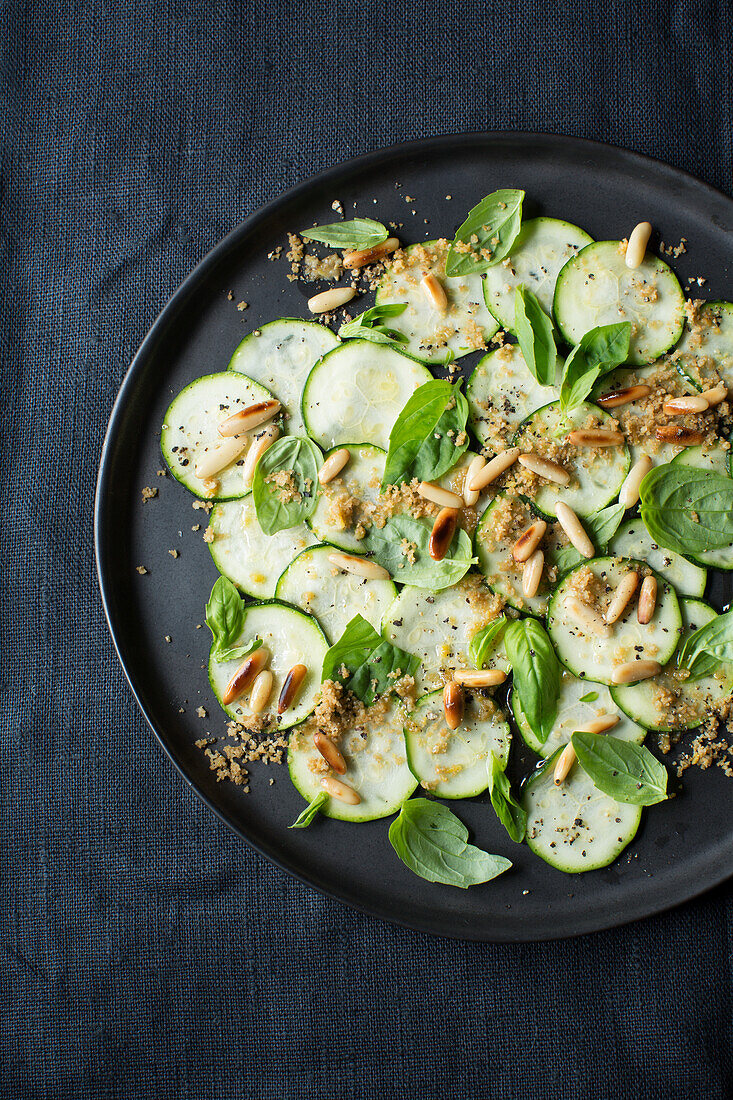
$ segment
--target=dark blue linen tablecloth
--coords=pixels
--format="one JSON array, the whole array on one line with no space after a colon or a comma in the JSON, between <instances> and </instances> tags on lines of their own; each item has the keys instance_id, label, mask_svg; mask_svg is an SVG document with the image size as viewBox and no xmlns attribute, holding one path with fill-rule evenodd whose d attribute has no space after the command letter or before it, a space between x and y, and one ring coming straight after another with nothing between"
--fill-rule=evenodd
<instances>
[{"instance_id":1,"label":"dark blue linen tablecloth","mask_svg":"<svg viewBox=\"0 0 733 1100\"><path fill-rule=\"evenodd\" d=\"M91 520L96 469L110 405L135 349L170 293L210 247L247 214L294 183L348 156L414 136L480 129L545 130L603 139L661 158L731 192L731 4L710 2L447 3L432 5L170 0L5 1L0 11L2 62L2 485L2 757L0 1097L232 1100L400 1100L404 1098L720 1098L733 1096L730 887L647 922L570 942L504 948L439 941L359 916L285 876L247 848L202 806L171 767L132 703L103 620L94 572Z\"/></svg>"}]
</instances>

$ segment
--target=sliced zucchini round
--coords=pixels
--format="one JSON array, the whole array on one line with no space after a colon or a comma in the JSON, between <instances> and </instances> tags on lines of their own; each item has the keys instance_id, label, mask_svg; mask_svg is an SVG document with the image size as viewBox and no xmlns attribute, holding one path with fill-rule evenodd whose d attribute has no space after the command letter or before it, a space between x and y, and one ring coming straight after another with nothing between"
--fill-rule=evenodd
<instances>
[{"instance_id":1,"label":"sliced zucchini round","mask_svg":"<svg viewBox=\"0 0 733 1100\"><path fill-rule=\"evenodd\" d=\"M474 546L479 566L489 587L510 605L518 610L543 618L546 613L549 590L556 577L556 572L549 563L545 566L538 594L529 598L522 594L522 575L523 565L515 562L511 550L521 533L537 518L528 503L523 499L501 491L482 514L477 526L474 538Z\"/></svg>"},{"instance_id":2,"label":"sliced zucchini round","mask_svg":"<svg viewBox=\"0 0 733 1100\"><path fill-rule=\"evenodd\" d=\"M444 678L441 673L469 667L468 646L473 635L500 615L499 601L490 592L477 574L467 574L457 585L435 592L407 585L388 611L382 626L383 636L398 647L420 657L422 666L415 678L418 692L427 692L442 687ZM498 646L490 665L508 671L508 662Z\"/></svg>"},{"instance_id":3,"label":"sliced zucchini round","mask_svg":"<svg viewBox=\"0 0 733 1100\"><path fill-rule=\"evenodd\" d=\"M306 524L269 535L263 533L258 522L252 495L244 499L217 504L211 512L208 531L213 533L213 540L208 546L218 571L230 579L244 592L259 599L274 597L277 581L285 569L303 550L318 543L311 530Z\"/></svg>"},{"instance_id":4,"label":"sliced zucchini round","mask_svg":"<svg viewBox=\"0 0 733 1100\"><path fill-rule=\"evenodd\" d=\"M218 474L214 480L219 485L215 493L207 492L205 482L194 474L196 463L214 443L222 442L217 427L223 419L250 405L271 399L271 393L262 386L246 377L222 371L196 379L179 393L167 410L161 435L161 447L164 458L174 478L199 497L215 500L239 499L251 491L244 483L243 470L246 451ZM251 437L262 429L256 428L245 434Z\"/></svg>"},{"instance_id":5,"label":"sliced zucchini round","mask_svg":"<svg viewBox=\"0 0 733 1100\"><path fill-rule=\"evenodd\" d=\"M360 614L379 631L382 619L398 594L392 580L368 580L336 569L328 558L333 551L331 546L316 546L301 552L284 571L277 584L275 595L277 599L291 604L316 617L332 645L340 638L347 624L356 614Z\"/></svg>"},{"instance_id":6,"label":"sliced zucchini round","mask_svg":"<svg viewBox=\"0 0 733 1100\"><path fill-rule=\"evenodd\" d=\"M608 732L614 737L642 744L647 730L630 719L615 702L611 690L607 686L576 677L566 670L562 675L556 720L552 730L544 744L540 742L529 726L522 710L518 695L514 690L511 694L510 703L516 724L523 739L529 748L546 759L571 739L572 735L584 725L599 718L617 714L620 722Z\"/></svg>"},{"instance_id":7,"label":"sliced zucchini round","mask_svg":"<svg viewBox=\"0 0 733 1100\"><path fill-rule=\"evenodd\" d=\"M401 315L384 319L384 324L408 337L405 351L426 363L441 364L459 358L486 346L487 341L495 334L499 326L484 304L482 278L478 274L448 278L445 273L445 264L450 244L447 240L436 240L410 246L389 262L377 288L376 305L406 303L407 307ZM422 278L431 274L436 277L445 291L449 303L444 311L438 311L428 298L421 284Z\"/></svg>"},{"instance_id":8,"label":"sliced zucchini round","mask_svg":"<svg viewBox=\"0 0 733 1100\"><path fill-rule=\"evenodd\" d=\"M481 358L466 384L466 395L470 410L470 424L477 437L488 451L497 452L507 448L516 430L530 415L557 397L555 388L540 385L527 367L518 345L504 345ZM562 361L558 361L558 384L562 373Z\"/></svg>"},{"instance_id":9,"label":"sliced zucchini round","mask_svg":"<svg viewBox=\"0 0 733 1100\"><path fill-rule=\"evenodd\" d=\"M721 445L709 447L705 445L685 449L673 460L675 464L685 465L709 470L724 476L729 476L730 449L726 450ZM733 543L732 545L705 551L691 552L688 556L696 563L705 568L715 568L725 571L733 570Z\"/></svg>"},{"instance_id":10,"label":"sliced zucchini round","mask_svg":"<svg viewBox=\"0 0 733 1100\"><path fill-rule=\"evenodd\" d=\"M435 691L421 698L405 722L405 740L409 767L423 788L442 798L451 799L472 797L483 792L488 786L487 758L492 751L506 766L511 738L505 714L493 699L467 692L465 714L460 726L452 732L448 727L444 715L442 691Z\"/></svg>"},{"instance_id":11,"label":"sliced zucchini round","mask_svg":"<svg viewBox=\"0 0 733 1100\"><path fill-rule=\"evenodd\" d=\"M229 370L238 372L267 387L283 406L287 432L296 435L305 434L300 408L303 387L310 371L316 361L339 344L339 339L329 328L317 322L288 318L284 318L267 323L244 338L235 351L229 364Z\"/></svg>"},{"instance_id":12,"label":"sliced zucchini round","mask_svg":"<svg viewBox=\"0 0 733 1100\"><path fill-rule=\"evenodd\" d=\"M325 450L356 439L387 449L391 429L397 417L413 392L432 377L427 367L389 347L364 340L348 340L327 354L315 364L306 381L302 395L301 412L309 435Z\"/></svg>"},{"instance_id":13,"label":"sliced zucchini round","mask_svg":"<svg viewBox=\"0 0 733 1100\"><path fill-rule=\"evenodd\" d=\"M546 313L552 316L555 286L558 274L568 260L594 240L585 231L567 221L546 217L541 217L524 221L507 260L489 269L484 276L484 296L487 307L504 328L515 334L515 288L522 284L537 297Z\"/></svg>"},{"instance_id":14,"label":"sliced zucchini round","mask_svg":"<svg viewBox=\"0 0 733 1100\"><path fill-rule=\"evenodd\" d=\"M365 822L394 814L416 789L417 781L408 767L403 733L404 713L402 706L393 701L384 715L360 727L360 732L352 731L343 735L338 746L348 766L344 776L336 776L328 767L313 743L313 733L307 726L294 730L289 739L288 762L291 781L308 803L322 790L321 779L329 774L341 780L358 792L361 800L358 805L351 805L330 797L320 811L325 816L344 821Z\"/></svg>"},{"instance_id":15,"label":"sliced zucchini round","mask_svg":"<svg viewBox=\"0 0 733 1100\"><path fill-rule=\"evenodd\" d=\"M660 731L673 731L696 728L705 721L729 699L733 690L733 666L720 667L713 675L692 679L684 679L684 673L671 661L657 677L634 684L614 687L612 693L615 703L635 721L641 722L649 729ZM682 599L680 603L684 634L690 633L716 618L716 611L701 599Z\"/></svg>"},{"instance_id":16,"label":"sliced zucchini round","mask_svg":"<svg viewBox=\"0 0 733 1100\"><path fill-rule=\"evenodd\" d=\"M641 819L641 806L617 802L596 788L577 762L561 785L556 785L553 776L556 758L554 754L524 782L521 803L528 815L526 837L529 848L551 866L568 873L577 873L602 868L612 863L634 838Z\"/></svg>"},{"instance_id":17,"label":"sliced zucchini round","mask_svg":"<svg viewBox=\"0 0 733 1100\"><path fill-rule=\"evenodd\" d=\"M649 659L664 664L671 658L676 648L682 626L681 614L676 594L670 585L659 575L655 574L658 584L656 607L651 624L638 624L636 601L632 600L619 620L612 625L609 637L592 633L575 619L564 602L572 594L594 607L598 614L604 615L615 589L628 572L646 570L646 563L621 558L603 557L593 559L573 569L562 578L550 598L548 609L547 629L559 658L565 666L579 678L610 685L614 668L629 662Z\"/></svg>"},{"instance_id":18,"label":"sliced zucchini round","mask_svg":"<svg viewBox=\"0 0 733 1100\"><path fill-rule=\"evenodd\" d=\"M271 654L268 666L274 677L272 692L267 708L258 717L267 723L269 728L283 730L300 723L313 710L320 683L322 663L329 644L315 619L292 607L274 601L248 606L241 635L235 644L241 646L258 637ZM247 703L248 693L226 707L221 699L231 677L242 663L241 659L222 661L216 659L212 653L209 660L209 678L213 691L226 713L236 721L243 721L254 716ZM287 674L297 664L305 664L308 671L302 687L292 706L282 716L277 716L278 698Z\"/></svg>"},{"instance_id":19,"label":"sliced zucchini round","mask_svg":"<svg viewBox=\"0 0 733 1100\"><path fill-rule=\"evenodd\" d=\"M542 479L519 466L514 468L518 490L531 498L536 508L550 518L555 518L555 506L558 500L564 501L581 517L594 514L616 499L630 466L630 454L626 445L598 449L575 446L566 441L569 431L590 427L609 427L612 418L595 405L583 404L565 414L561 412L559 403L555 402L535 412L519 429L513 444L526 452L533 452L560 463L571 476L570 484L563 486Z\"/></svg>"},{"instance_id":20,"label":"sliced zucchini round","mask_svg":"<svg viewBox=\"0 0 733 1100\"><path fill-rule=\"evenodd\" d=\"M365 510L362 503L372 504L378 499L387 454L380 448L365 444L351 444L347 445L351 455L349 462L340 474L326 485L320 487L316 508L308 522L318 538L345 550L357 552L361 547L361 541L356 537L355 530L365 517Z\"/></svg>"},{"instance_id":21,"label":"sliced zucchini round","mask_svg":"<svg viewBox=\"0 0 733 1100\"><path fill-rule=\"evenodd\" d=\"M639 267L633 270L626 267L625 258L619 241L602 241L589 244L567 262L558 276L554 297L554 314L562 336L570 345L576 345L585 333L597 326L627 321L632 324L629 363L636 365L649 364L676 344L682 333L685 316L684 294L676 276L665 262L648 254Z\"/></svg>"},{"instance_id":22,"label":"sliced zucchini round","mask_svg":"<svg viewBox=\"0 0 733 1100\"><path fill-rule=\"evenodd\" d=\"M593 391L594 400L603 395L639 384L649 385L651 393L647 396L609 410L613 418L618 421L621 429L624 433L634 463L643 455L648 455L658 464L669 462L681 451L680 447L657 439L654 430L659 423L673 423L673 418L660 415L659 393L672 397L681 396L689 393L689 388L680 375L666 359L645 367L629 368L619 368L600 379Z\"/></svg>"},{"instance_id":23,"label":"sliced zucchini round","mask_svg":"<svg viewBox=\"0 0 733 1100\"><path fill-rule=\"evenodd\" d=\"M692 387L702 390L714 387L720 381L724 382L730 391L733 387L733 302L715 301L702 306L695 315L692 327L688 322L681 340L671 357L679 370Z\"/></svg>"},{"instance_id":24,"label":"sliced zucchini round","mask_svg":"<svg viewBox=\"0 0 733 1100\"><path fill-rule=\"evenodd\" d=\"M609 544L608 551L610 555L640 560L645 562L668 582L672 585L679 596L701 597L706 589L707 571L673 551L660 547L652 541L641 518L635 518L623 522Z\"/></svg>"}]
</instances>

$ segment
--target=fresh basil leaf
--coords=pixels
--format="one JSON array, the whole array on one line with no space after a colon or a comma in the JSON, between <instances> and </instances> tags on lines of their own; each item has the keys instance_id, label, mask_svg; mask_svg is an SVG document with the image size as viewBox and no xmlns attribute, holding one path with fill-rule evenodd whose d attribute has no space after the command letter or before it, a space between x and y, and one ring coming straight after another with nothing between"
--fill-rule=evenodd
<instances>
[{"instance_id":1,"label":"fresh basil leaf","mask_svg":"<svg viewBox=\"0 0 733 1100\"><path fill-rule=\"evenodd\" d=\"M464 530L457 528L446 557L437 562L429 555L429 542L433 525L406 515L398 515L389 518L381 530L373 525L362 542L365 550L371 553L376 561L390 572L395 580L402 583L440 591L458 582L476 560L472 555L472 542Z\"/></svg>"},{"instance_id":2,"label":"fresh basil leaf","mask_svg":"<svg viewBox=\"0 0 733 1100\"><path fill-rule=\"evenodd\" d=\"M389 235L387 228L381 223L373 219L357 218L321 226L314 227L300 232L302 238L342 249L364 249L373 247L385 241Z\"/></svg>"},{"instance_id":3,"label":"fresh basil leaf","mask_svg":"<svg viewBox=\"0 0 733 1100\"><path fill-rule=\"evenodd\" d=\"M625 506L618 503L607 507L592 515L584 517L583 524L598 554L605 550L620 524L625 514ZM552 553L552 561L560 575L587 560L571 545L556 548Z\"/></svg>"},{"instance_id":4,"label":"fresh basil leaf","mask_svg":"<svg viewBox=\"0 0 733 1100\"><path fill-rule=\"evenodd\" d=\"M491 880L511 867L513 863L504 857L492 855L468 843L468 830L454 814L440 803L421 798L413 798L404 803L399 815L392 823L389 830L389 840L398 857L412 872L429 881L465 888Z\"/></svg>"},{"instance_id":5,"label":"fresh basil leaf","mask_svg":"<svg viewBox=\"0 0 733 1100\"><path fill-rule=\"evenodd\" d=\"M733 544L733 479L698 468L666 464L654 468L645 476L640 489L640 514L650 536L660 546L685 554L725 547Z\"/></svg>"},{"instance_id":6,"label":"fresh basil leaf","mask_svg":"<svg viewBox=\"0 0 733 1100\"><path fill-rule=\"evenodd\" d=\"M597 327L588 331L566 359L560 393L560 406L564 413L583 403L591 392L598 378L628 360L631 326L628 321Z\"/></svg>"},{"instance_id":7,"label":"fresh basil leaf","mask_svg":"<svg viewBox=\"0 0 733 1100\"><path fill-rule=\"evenodd\" d=\"M313 441L304 437L284 436L269 447L260 458L255 469L252 491L258 521L263 533L270 535L301 524L315 510L318 484L318 471L323 461L322 453ZM278 479L282 479L282 484L278 484Z\"/></svg>"},{"instance_id":8,"label":"fresh basil leaf","mask_svg":"<svg viewBox=\"0 0 733 1100\"><path fill-rule=\"evenodd\" d=\"M216 654L219 661L241 660L248 656L256 650L260 648L263 643L260 638L255 637L249 641L246 645L219 651Z\"/></svg>"},{"instance_id":9,"label":"fresh basil leaf","mask_svg":"<svg viewBox=\"0 0 733 1100\"><path fill-rule=\"evenodd\" d=\"M491 653L499 642L507 625L507 620L505 616L501 616L478 631L471 639L468 650L469 658L477 669L482 670Z\"/></svg>"},{"instance_id":10,"label":"fresh basil leaf","mask_svg":"<svg viewBox=\"0 0 733 1100\"><path fill-rule=\"evenodd\" d=\"M469 213L466 219L457 231L446 260L446 275L450 277L482 272L497 264L508 255L521 226L522 208L525 191L512 189L501 189L483 198Z\"/></svg>"},{"instance_id":11,"label":"fresh basil leaf","mask_svg":"<svg viewBox=\"0 0 733 1100\"><path fill-rule=\"evenodd\" d=\"M545 630L536 620L527 618L510 623L504 632L504 645L508 660L512 667L514 688L517 692L521 709L532 731L543 744L552 730L556 718L560 685L561 669L552 644Z\"/></svg>"},{"instance_id":12,"label":"fresh basil leaf","mask_svg":"<svg viewBox=\"0 0 733 1100\"><path fill-rule=\"evenodd\" d=\"M375 343L388 344L405 344L409 342L405 334L381 324L382 320L402 314L407 307L407 303L395 303L374 306L359 315L351 321L341 325L338 335L344 339L364 339Z\"/></svg>"},{"instance_id":13,"label":"fresh basil leaf","mask_svg":"<svg viewBox=\"0 0 733 1100\"><path fill-rule=\"evenodd\" d=\"M245 605L235 585L226 577L220 576L214 584L206 608L206 622L213 636L213 647L216 654L232 648L243 628L245 613Z\"/></svg>"},{"instance_id":14,"label":"fresh basil leaf","mask_svg":"<svg viewBox=\"0 0 733 1100\"><path fill-rule=\"evenodd\" d=\"M678 667L689 670L692 676L698 678L703 675L710 675L720 664L733 664L733 610L717 617L687 636L683 641L678 651L677 660Z\"/></svg>"},{"instance_id":15,"label":"fresh basil leaf","mask_svg":"<svg viewBox=\"0 0 733 1100\"><path fill-rule=\"evenodd\" d=\"M505 772L505 767L497 756L492 751L487 761L490 799L497 816L512 840L519 844L524 839L528 815L519 803L513 797L509 780Z\"/></svg>"},{"instance_id":16,"label":"fresh basil leaf","mask_svg":"<svg viewBox=\"0 0 733 1100\"><path fill-rule=\"evenodd\" d=\"M579 701L588 703L597 700L599 696L599 692L593 691L587 693L581 697L580 697Z\"/></svg>"},{"instance_id":17,"label":"fresh basil leaf","mask_svg":"<svg viewBox=\"0 0 733 1100\"><path fill-rule=\"evenodd\" d=\"M329 798L327 791L320 791L289 827L299 829L308 827L313 821L321 808Z\"/></svg>"},{"instance_id":18,"label":"fresh basil leaf","mask_svg":"<svg viewBox=\"0 0 733 1100\"><path fill-rule=\"evenodd\" d=\"M420 666L419 658L385 641L361 615L356 615L347 625L341 637L325 654L322 669L322 681L329 680L343 683L367 705L391 689L400 677L406 675L415 675Z\"/></svg>"},{"instance_id":19,"label":"fresh basil leaf","mask_svg":"<svg viewBox=\"0 0 733 1100\"><path fill-rule=\"evenodd\" d=\"M522 355L529 370L542 386L554 386L557 364L557 353L552 320L545 312L535 295L524 286L519 284L515 292L515 329Z\"/></svg>"},{"instance_id":20,"label":"fresh basil leaf","mask_svg":"<svg viewBox=\"0 0 733 1100\"><path fill-rule=\"evenodd\" d=\"M419 480L435 480L452 468L468 448L468 439L465 429L468 416L468 402L460 391L460 381L454 385L448 381L435 379L420 386L410 397L397 418L391 430L382 486L397 485L415 478Z\"/></svg>"},{"instance_id":21,"label":"fresh basil leaf","mask_svg":"<svg viewBox=\"0 0 733 1100\"><path fill-rule=\"evenodd\" d=\"M574 732L572 738L572 744L581 766L597 788L617 801L644 806L656 804L666 800L668 774L664 767L645 746L622 740L608 735L583 732Z\"/></svg>"}]
</instances>

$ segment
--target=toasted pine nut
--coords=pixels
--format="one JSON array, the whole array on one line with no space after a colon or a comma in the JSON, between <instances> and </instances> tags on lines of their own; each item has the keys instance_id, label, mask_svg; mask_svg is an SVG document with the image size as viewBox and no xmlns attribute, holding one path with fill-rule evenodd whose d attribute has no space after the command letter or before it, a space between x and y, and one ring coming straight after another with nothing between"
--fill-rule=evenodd
<instances>
[{"instance_id":1,"label":"toasted pine nut","mask_svg":"<svg viewBox=\"0 0 733 1100\"><path fill-rule=\"evenodd\" d=\"M652 392L652 387L645 384L639 384L610 392L601 396L596 399L596 403L604 409L616 407L628 404L647 396Z\"/></svg>"},{"instance_id":2,"label":"toasted pine nut","mask_svg":"<svg viewBox=\"0 0 733 1100\"><path fill-rule=\"evenodd\" d=\"M507 674L502 670L498 669L472 670L462 669L454 672L453 677L454 682L469 688L479 688L495 686L502 684L507 679Z\"/></svg>"},{"instance_id":3,"label":"toasted pine nut","mask_svg":"<svg viewBox=\"0 0 733 1100\"><path fill-rule=\"evenodd\" d=\"M620 446L626 441L622 432L603 429L582 429L568 432L568 441L576 446L601 447Z\"/></svg>"},{"instance_id":4,"label":"toasted pine nut","mask_svg":"<svg viewBox=\"0 0 733 1100\"><path fill-rule=\"evenodd\" d=\"M422 278L420 285L428 301L438 312L443 313L446 311L448 303L447 295L443 286L432 272Z\"/></svg>"},{"instance_id":5,"label":"toasted pine nut","mask_svg":"<svg viewBox=\"0 0 733 1100\"><path fill-rule=\"evenodd\" d=\"M637 610L637 617L639 624L646 625L651 622L654 615L656 604L658 585L656 578L653 575L649 575L643 579L638 599Z\"/></svg>"},{"instance_id":6,"label":"toasted pine nut","mask_svg":"<svg viewBox=\"0 0 733 1100\"><path fill-rule=\"evenodd\" d=\"M641 483L646 475L653 467L653 462L649 455L643 454L631 468L619 492L619 501L627 509L632 508L639 499Z\"/></svg>"},{"instance_id":7,"label":"toasted pine nut","mask_svg":"<svg viewBox=\"0 0 733 1100\"><path fill-rule=\"evenodd\" d=\"M257 676L253 684L250 696L249 705L250 710L255 714L260 713L264 710L269 700L272 689L273 681L273 673L268 669L264 669Z\"/></svg>"},{"instance_id":8,"label":"toasted pine nut","mask_svg":"<svg viewBox=\"0 0 733 1100\"><path fill-rule=\"evenodd\" d=\"M610 601L605 614L605 622L610 625L616 622L621 616L637 589L639 582L639 575L635 572L629 572L620 581Z\"/></svg>"},{"instance_id":9,"label":"toasted pine nut","mask_svg":"<svg viewBox=\"0 0 733 1100\"><path fill-rule=\"evenodd\" d=\"M515 561L519 563L526 562L536 550L545 534L547 529L547 524L543 519L538 519L531 524L519 537L516 541L512 549L512 555Z\"/></svg>"},{"instance_id":10,"label":"toasted pine nut","mask_svg":"<svg viewBox=\"0 0 733 1100\"><path fill-rule=\"evenodd\" d=\"M444 508L459 509L463 506L463 498L458 494L442 488L434 483L422 481L418 487L418 493L426 499Z\"/></svg>"},{"instance_id":11,"label":"toasted pine nut","mask_svg":"<svg viewBox=\"0 0 733 1100\"><path fill-rule=\"evenodd\" d=\"M443 694L444 716L449 729L453 730L457 729L461 722L463 717L465 706L465 699L462 687L456 680L452 680L445 684Z\"/></svg>"},{"instance_id":12,"label":"toasted pine nut","mask_svg":"<svg viewBox=\"0 0 733 1100\"><path fill-rule=\"evenodd\" d=\"M311 297L307 304L310 311L315 314L330 312L346 304L354 298L356 294L355 287L339 287L324 291Z\"/></svg>"},{"instance_id":13,"label":"toasted pine nut","mask_svg":"<svg viewBox=\"0 0 733 1100\"><path fill-rule=\"evenodd\" d=\"M625 256L625 262L628 269L637 269L642 263L644 259L646 250L652 231L652 227L648 220L637 224L630 235L627 246Z\"/></svg>"},{"instance_id":14,"label":"toasted pine nut","mask_svg":"<svg viewBox=\"0 0 733 1100\"><path fill-rule=\"evenodd\" d=\"M253 439L245 460L243 472L245 485L250 486L254 477L255 469L258 461L264 452L279 438L280 432L278 425L272 424L267 427Z\"/></svg>"},{"instance_id":15,"label":"toasted pine nut","mask_svg":"<svg viewBox=\"0 0 733 1100\"><path fill-rule=\"evenodd\" d=\"M204 482L227 467L239 457L247 446L248 436L239 435L223 439L215 440L208 444L197 459L194 468L195 475Z\"/></svg>"},{"instance_id":16,"label":"toasted pine nut","mask_svg":"<svg viewBox=\"0 0 733 1100\"><path fill-rule=\"evenodd\" d=\"M595 552L593 544L575 512L564 501L559 501L556 505L556 514L558 521L574 547L586 558L594 558Z\"/></svg>"},{"instance_id":17,"label":"toasted pine nut","mask_svg":"<svg viewBox=\"0 0 733 1100\"><path fill-rule=\"evenodd\" d=\"M300 663L293 666L286 675L279 697L277 711L278 715L283 714L294 702L302 686L307 674L307 667Z\"/></svg>"},{"instance_id":18,"label":"toasted pine nut","mask_svg":"<svg viewBox=\"0 0 733 1100\"><path fill-rule=\"evenodd\" d=\"M347 769L346 762L342 754L335 744L321 731L317 731L313 738L314 744L320 754L333 770L342 775L346 773Z\"/></svg>"},{"instance_id":19,"label":"toasted pine nut","mask_svg":"<svg viewBox=\"0 0 733 1100\"><path fill-rule=\"evenodd\" d=\"M265 646L261 646L247 657L232 676L222 695L222 701L225 706L230 704L240 697L254 681L267 664L270 657L270 652Z\"/></svg>"},{"instance_id":20,"label":"toasted pine nut","mask_svg":"<svg viewBox=\"0 0 733 1100\"><path fill-rule=\"evenodd\" d=\"M714 407L726 400L728 396L728 390L724 383L720 383L713 388L705 391L700 395L708 402L708 407Z\"/></svg>"},{"instance_id":21,"label":"toasted pine nut","mask_svg":"<svg viewBox=\"0 0 733 1100\"><path fill-rule=\"evenodd\" d=\"M399 247L399 240L395 237L389 237L384 242L367 249L345 251L343 255L343 266L347 269L356 269L377 262L394 251Z\"/></svg>"},{"instance_id":22,"label":"toasted pine nut","mask_svg":"<svg viewBox=\"0 0 733 1100\"><path fill-rule=\"evenodd\" d=\"M561 785L567 777L576 760L576 754L571 742L568 742L563 750L557 759L553 774L553 780L556 785Z\"/></svg>"},{"instance_id":23,"label":"toasted pine nut","mask_svg":"<svg viewBox=\"0 0 733 1100\"><path fill-rule=\"evenodd\" d=\"M559 464L535 454L519 454L518 459L519 463L527 469L548 480L561 485L567 485L570 480L570 474Z\"/></svg>"},{"instance_id":24,"label":"toasted pine nut","mask_svg":"<svg viewBox=\"0 0 733 1100\"><path fill-rule=\"evenodd\" d=\"M592 720L578 727L576 732L599 733L605 732L615 727L620 722L620 718L617 713L612 715L606 715Z\"/></svg>"},{"instance_id":25,"label":"toasted pine nut","mask_svg":"<svg viewBox=\"0 0 733 1100\"><path fill-rule=\"evenodd\" d=\"M520 449L515 447L501 452L484 465L472 470L474 463L472 463L466 478L466 484L469 491L478 493L489 484L495 480L516 461L520 454Z\"/></svg>"},{"instance_id":26,"label":"toasted pine nut","mask_svg":"<svg viewBox=\"0 0 733 1100\"><path fill-rule=\"evenodd\" d=\"M328 559L331 563L344 572L369 579L382 580L389 579L390 575L386 569L371 560L354 555L350 555L338 552L329 554Z\"/></svg>"},{"instance_id":27,"label":"toasted pine nut","mask_svg":"<svg viewBox=\"0 0 733 1100\"><path fill-rule=\"evenodd\" d=\"M275 399L256 403L234 413L220 422L217 428L221 437L232 437L249 430L272 418L280 411L281 403Z\"/></svg>"},{"instance_id":28,"label":"toasted pine nut","mask_svg":"<svg viewBox=\"0 0 733 1100\"><path fill-rule=\"evenodd\" d=\"M479 489L468 488L474 478L482 471L486 464L485 458L481 455L476 455L469 465L464 478L463 493L464 504L467 508L475 506L479 498Z\"/></svg>"},{"instance_id":29,"label":"toasted pine nut","mask_svg":"<svg viewBox=\"0 0 733 1100\"><path fill-rule=\"evenodd\" d=\"M708 410L710 406L705 397L701 395L693 395L674 398L666 402L663 407L664 413L668 415L702 413Z\"/></svg>"},{"instance_id":30,"label":"toasted pine nut","mask_svg":"<svg viewBox=\"0 0 733 1100\"><path fill-rule=\"evenodd\" d=\"M318 480L321 485L327 484L337 476L350 460L350 451L346 448L341 448L330 455L324 462L318 473Z\"/></svg>"},{"instance_id":31,"label":"toasted pine nut","mask_svg":"<svg viewBox=\"0 0 733 1100\"><path fill-rule=\"evenodd\" d=\"M538 549L525 561L522 572L522 590L524 597L531 598L537 594L541 580L544 566L544 552L540 549Z\"/></svg>"},{"instance_id":32,"label":"toasted pine nut","mask_svg":"<svg viewBox=\"0 0 733 1100\"><path fill-rule=\"evenodd\" d=\"M658 426L655 430L655 437L661 441L683 446L693 446L703 444L705 437L703 432L675 425Z\"/></svg>"},{"instance_id":33,"label":"toasted pine nut","mask_svg":"<svg viewBox=\"0 0 733 1100\"><path fill-rule=\"evenodd\" d=\"M360 795L353 788L341 781L331 776L324 776L320 782L321 787L332 797L349 805L358 805L361 801Z\"/></svg>"},{"instance_id":34,"label":"toasted pine nut","mask_svg":"<svg viewBox=\"0 0 733 1100\"><path fill-rule=\"evenodd\" d=\"M429 540L429 555L436 561L441 561L445 556L455 533L459 512L454 508L443 508L436 517Z\"/></svg>"},{"instance_id":35,"label":"toasted pine nut","mask_svg":"<svg viewBox=\"0 0 733 1100\"><path fill-rule=\"evenodd\" d=\"M596 611L577 597L569 594L564 601L564 606L567 611L578 623L585 633L591 633L603 637L609 637L611 633L610 628Z\"/></svg>"},{"instance_id":36,"label":"toasted pine nut","mask_svg":"<svg viewBox=\"0 0 733 1100\"><path fill-rule=\"evenodd\" d=\"M614 669L612 673L612 683L618 685L636 682L656 676L661 670L662 666L654 660L644 659L625 663Z\"/></svg>"}]
</instances>

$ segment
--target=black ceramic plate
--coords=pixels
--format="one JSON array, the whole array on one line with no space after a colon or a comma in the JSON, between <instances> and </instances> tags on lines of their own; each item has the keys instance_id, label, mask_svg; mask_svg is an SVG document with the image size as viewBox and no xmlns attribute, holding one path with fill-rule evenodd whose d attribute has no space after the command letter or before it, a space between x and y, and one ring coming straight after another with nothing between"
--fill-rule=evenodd
<instances>
[{"instance_id":1,"label":"black ceramic plate","mask_svg":"<svg viewBox=\"0 0 733 1100\"><path fill-rule=\"evenodd\" d=\"M304 806L282 767L251 767L251 793L217 781L194 742L206 732L223 733L224 722L207 681L208 629L197 629L216 571L200 534L190 528L206 516L192 510L190 493L171 479L158 477L160 424L172 396L198 375L225 368L240 339L259 324L283 316L306 316L307 287L286 281L287 260L269 261L266 254L285 241L287 231L334 220L331 201L340 199L348 217L358 214L403 223L398 235L406 242L451 235L467 210L496 187L518 187L526 190L525 216L542 214L576 221L598 239L623 238L639 220L649 219L668 243L687 238L687 252L673 263L684 284L689 276L705 275L704 294L712 298L733 298L733 202L689 176L657 162L618 149L563 137L520 134L474 134L430 139L367 155L309 180L246 220L206 257L164 308L129 369L113 411L100 467L96 515L96 548L103 601L120 660L144 715L175 765L210 807L262 854L318 889L371 914L440 935L491 941L523 941L569 936L627 922L677 904L721 882L733 872L733 784L717 769L687 772L680 796L645 813L635 841L611 868L576 876L563 875L508 840L484 797L455 805L477 843L514 860L514 868L496 881L465 891L427 883L407 871L390 849L386 820L357 826L320 819L306 831L286 829ZM710 581L708 596L720 610L728 598L729 582L720 574ZM140 489L147 484L159 489L159 498L142 506ZM211 717L202 721L195 712L203 703ZM250 304L243 314L235 306L242 298ZM147 577L136 574L139 563L151 570Z\"/></svg>"}]
</instances>

